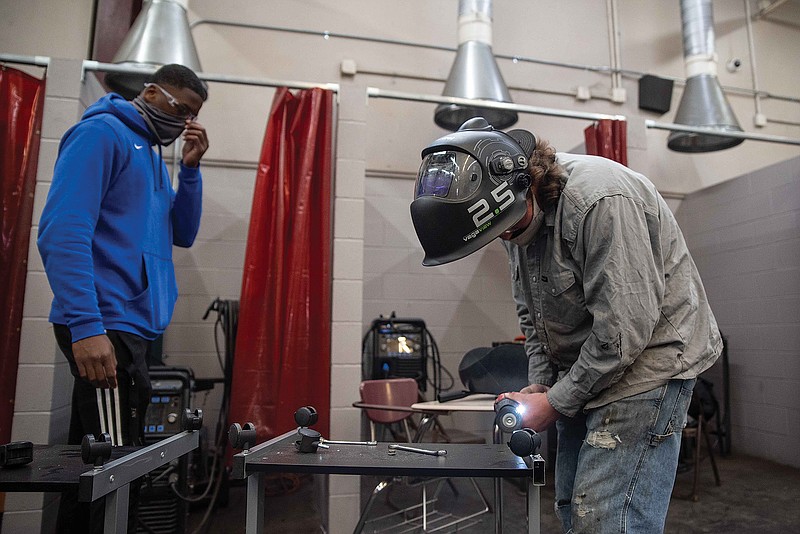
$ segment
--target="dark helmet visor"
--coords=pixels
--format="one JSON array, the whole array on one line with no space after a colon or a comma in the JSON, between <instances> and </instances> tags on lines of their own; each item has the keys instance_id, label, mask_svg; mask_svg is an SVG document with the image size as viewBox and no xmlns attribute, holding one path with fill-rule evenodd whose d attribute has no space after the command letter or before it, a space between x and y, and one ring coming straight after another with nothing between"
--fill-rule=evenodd
<instances>
[{"instance_id":1,"label":"dark helmet visor","mask_svg":"<svg viewBox=\"0 0 800 534\"><path fill-rule=\"evenodd\" d=\"M432 196L446 200L459 201L471 197L479 187L482 179L483 172L478 160L466 153L454 151L441 151L428 154L424 158L419 171L415 187L415 198L426 196Z\"/></svg>"}]
</instances>

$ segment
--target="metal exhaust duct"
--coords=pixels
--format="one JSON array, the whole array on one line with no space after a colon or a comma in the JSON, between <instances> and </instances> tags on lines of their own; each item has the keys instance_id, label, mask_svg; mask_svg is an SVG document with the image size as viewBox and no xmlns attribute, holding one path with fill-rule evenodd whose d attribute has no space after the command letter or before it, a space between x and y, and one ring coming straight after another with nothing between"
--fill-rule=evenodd
<instances>
[{"instance_id":1,"label":"metal exhaust duct","mask_svg":"<svg viewBox=\"0 0 800 534\"><path fill-rule=\"evenodd\" d=\"M120 64L132 67L157 67L174 63L181 64L198 73L202 70L191 33L186 11L183 5L174 0L149 0L139 14L113 59L112 63ZM106 84L113 90L130 100L140 93L149 76L149 72L139 73L108 73L105 78Z\"/></svg>"},{"instance_id":2,"label":"metal exhaust duct","mask_svg":"<svg viewBox=\"0 0 800 534\"><path fill-rule=\"evenodd\" d=\"M458 36L459 44L455 60L451 69L442 96L488 100L498 102L512 102L509 92L499 70L491 49L492 31L491 0L459 0ZM443 128L453 131L457 130L466 120L476 116L482 116L493 126L498 129L504 129L516 123L518 119L516 111L510 110L501 110L451 104L440 104L435 111L434 119L436 124Z\"/></svg>"},{"instance_id":3,"label":"metal exhaust duct","mask_svg":"<svg viewBox=\"0 0 800 534\"><path fill-rule=\"evenodd\" d=\"M714 39L712 0L681 0L681 12L685 66L687 82L673 123L695 127L711 128L725 132L743 132L722 90L717 77L717 66ZM716 151L733 147L743 142L743 139L717 136L710 134L673 131L668 138L668 148L674 151L696 153Z\"/></svg>"}]
</instances>

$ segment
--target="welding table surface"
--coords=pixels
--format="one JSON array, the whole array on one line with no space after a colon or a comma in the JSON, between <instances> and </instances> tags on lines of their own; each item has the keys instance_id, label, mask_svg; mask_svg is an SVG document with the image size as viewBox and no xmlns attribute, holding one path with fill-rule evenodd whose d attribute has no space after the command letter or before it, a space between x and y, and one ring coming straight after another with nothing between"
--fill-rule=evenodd
<instances>
[{"instance_id":1,"label":"welding table surface","mask_svg":"<svg viewBox=\"0 0 800 534\"><path fill-rule=\"evenodd\" d=\"M80 475L93 470L93 465L83 463L81 456L81 447L77 445L33 445L33 461L23 466L0 468L0 491L13 492L60 492L79 485ZM112 456L108 461L116 460L141 448L132 446L112 447Z\"/></svg>"},{"instance_id":2,"label":"welding table surface","mask_svg":"<svg viewBox=\"0 0 800 534\"><path fill-rule=\"evenodd\" d=\"M330 449L320 449L315 453L300 453L295 446L296 434L281 439L269 446L248 454L244 468L245 475L263 472L400 476L491 477L531 477L531 471L522 459L514 455L505 445L484 444L414 443L408 446L433 450L447 450L446 456L435 456L399 450L393 455L388 454L388 442L379 442L376 446L354 445L330 445ZM242 455L236 455L235 460L243 461Z\"/></svg>"}]
</instances>

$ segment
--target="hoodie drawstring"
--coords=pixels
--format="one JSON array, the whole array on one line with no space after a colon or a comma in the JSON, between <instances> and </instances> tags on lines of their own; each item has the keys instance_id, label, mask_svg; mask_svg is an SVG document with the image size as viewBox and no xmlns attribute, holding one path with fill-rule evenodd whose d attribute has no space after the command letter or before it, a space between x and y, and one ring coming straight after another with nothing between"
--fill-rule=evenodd
<instances>
[{"instance_id":1,"label":"hoodie drawstring","mask_svg":"<svg viewBox=\"0 0 800 534\"><path fill-rule=\"evenodd\" d=\"M163 168L161 164L163 161L162 148L160 144L158 144L159 159L157 163L155 159L154 160L152 147L149 151L152 164L154 177L154 190L164 189Z\"/></svg>"}]
</instances>

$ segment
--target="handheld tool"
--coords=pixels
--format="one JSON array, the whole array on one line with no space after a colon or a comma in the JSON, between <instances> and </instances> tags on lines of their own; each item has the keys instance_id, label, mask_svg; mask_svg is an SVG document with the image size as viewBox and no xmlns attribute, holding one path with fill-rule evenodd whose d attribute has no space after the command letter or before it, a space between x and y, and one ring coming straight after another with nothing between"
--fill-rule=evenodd
<instances>
[{"instance_id":1,"label":"handheld tool","mask_svg":"<svg viewBox=\"0 0 800 534\"><path fill-rule=\"evenodd\" d=\"M397 450L435 456L445 456L448 452L445 450L432 450L417 448L395 444L389 444L388 447L390 451Z\"/></svg>"}]
</instances>

